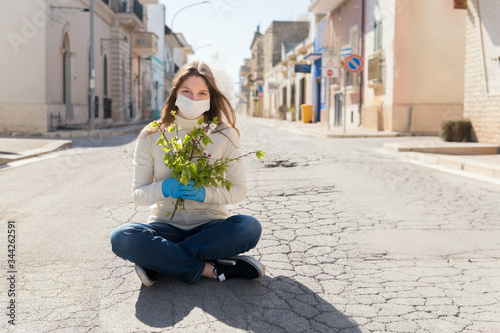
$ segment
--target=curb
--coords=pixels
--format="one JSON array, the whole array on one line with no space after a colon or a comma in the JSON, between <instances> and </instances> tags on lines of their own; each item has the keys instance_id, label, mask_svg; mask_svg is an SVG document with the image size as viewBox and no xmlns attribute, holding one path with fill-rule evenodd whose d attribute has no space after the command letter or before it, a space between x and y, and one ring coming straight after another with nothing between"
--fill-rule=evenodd
<instances>
[{"instance_id":1,"label":"curb","mask_svg":"<svg viewBox=\"0 0 500 333\"><path fill-rule=\"evenodd\" d=\"M383 149L387 152L401 156L408 154L419 154L421 160L421 164L430 167L439 167L443 170L463 175L479 176L485 179L496 181L500 181L500 155L497 155L499 147L495 145L478 143L464 143L460 144L452 143L446 143L442 146L433 145L429 146L425 144L419 145L407 145L396 143L385 143ZM491 156L491 163L487 162ZM487 159L482 159L487 156Z\"/></svg>"},{"instance_id":2,"label":"curb","mask_svg":"<svg viewBox=\"0 0 500 333\"><path fill-rule=\"evenodd\" d=\"M90 130L59 130L52 132L29 133L23 132L11 132L6 135L2 133L4 135L0 135L0 138L21 138L19 137L28 138L74 138L89 137L112 136L118 136L139 133L149 122L148 120L147 122L143 122L132 125L117 127L106 128Z\"/></svg>"},{"instance_id":3,"label":"curb","mask_svg":"<svg viewBox=\"0 0 500 333\"><path fill-rule=\"evenodd\" d=\"M73 148L72 147L72 141L68 140L56 140L58 141L53 141L40 148L25 151L20 153L10 154L0 154L0 165L24 159L35 157L52 152L69 149Z\"/></svg>"},{"instance_id":4,"label":"curb","mask_svg":"<svg viewBox=\"0 0 500 333\"><path fill-rule=\"evenodd\" d=\"M496 166L491 164L478 161L476 161L461 157L445 156L439 156L438 159L437 164L450 169L458 170L479 175L500 180L500 165Z\"/></svg>"},{"instance_id":5,"label":"curb","mask_svg":"<svg viewBox=\"0 0 500 333\"><path fill-rule=\"evenodd\" d=\"M394 152L414 152L427 153L451 155L492 155L500 153L500 146L492 144L478 143L451 143L447 142L445 143L425 143L419 146L411 145L406 145L403 143L388 143L384 144L384 149Z\"/></svg>"},{"instance_id":6,"label":"curb","mask_svg":"<svg viewBox=\"0 0 500 333\"><path fill-rule=\"evenodd\" d=\"M38 133L29 133L15 132L9 133L9 136L2 136L0 138L25 140L40 138L52 138L56 139L40 148L33 149L18 153L0 154L0 165L20 160L39 156L45 154L61 150L69 149L73 148L71 140L61 140L58 138L71 138L94 137L119 136L139 133L150 121L127 126L110 128L90 130L61 130L52 132Z\"/></svg>"}]
</instances>

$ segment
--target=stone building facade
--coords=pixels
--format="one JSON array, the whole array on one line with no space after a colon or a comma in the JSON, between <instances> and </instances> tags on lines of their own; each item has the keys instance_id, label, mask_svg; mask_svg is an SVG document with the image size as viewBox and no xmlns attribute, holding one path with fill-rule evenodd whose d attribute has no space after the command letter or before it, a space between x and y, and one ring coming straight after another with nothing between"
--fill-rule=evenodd
<instances>
[{"instance_id":1,"label":"stone building facade","mask_svg":"<svg viewBox=\"0 0 500 333\"><path fill-rule=\"evenodd\" d=\"M493 0L468 0L467 5L466 46L465 81L464 116L472 121L473 131L473 140L486 143L500 144L500 2Z\"/></svg>"},{"instance_id":2,"label":"stone building facade","mask_svg":"<svg viewBox=\"0 0 500 333\"><path fill-rule=\"evenodd\" d=\"M52 0L44 1L28 0L11 2L8 11L3 11L0 18L0 33L5 38L0 38L0 68L3 76L10 79L0 81L0 132L15 132L38 133L54 130L59 126L87 128L90 122L89 91L91 83L90 48L89 0ZM154 35L144 32L142 4L137 0L94 0L94 86L96 99L95 124L128 123L140 117L140 107L138 99L142 91L140 86L141 68L145 68L145 58L157 52Z\"/></svg>"}]
</instances>

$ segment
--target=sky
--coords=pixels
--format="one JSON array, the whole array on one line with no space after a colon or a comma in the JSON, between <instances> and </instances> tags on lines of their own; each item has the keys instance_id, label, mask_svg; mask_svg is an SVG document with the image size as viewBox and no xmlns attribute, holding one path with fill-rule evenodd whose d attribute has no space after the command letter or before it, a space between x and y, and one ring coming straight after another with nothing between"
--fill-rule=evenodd
<instances>
[{"instance_id":1,"label":"sky","mask_svg":"<svg viewBox=\"0 0 500 333\"><path fill-rule=\"evenodd\" d=\"M228 82L232 81L233 87L239 80L239 69L243 64L244 59L251 57L250 45L258 25L260 25L260 32L264 33L273 21L289 21L308 20L308 13L307 8L311 1L307 0L211 0L207 3L187 8L179 12L184 7L201 2L201 0L159 0L166 8L166 23L170 28L172 24L172 17L176 15L173 25L174 32L183 34L186 40L195 51L195 55L189 56L189 60L199 59L205 61L211 67L218 79Z\"/></svg>"}]
</instances>

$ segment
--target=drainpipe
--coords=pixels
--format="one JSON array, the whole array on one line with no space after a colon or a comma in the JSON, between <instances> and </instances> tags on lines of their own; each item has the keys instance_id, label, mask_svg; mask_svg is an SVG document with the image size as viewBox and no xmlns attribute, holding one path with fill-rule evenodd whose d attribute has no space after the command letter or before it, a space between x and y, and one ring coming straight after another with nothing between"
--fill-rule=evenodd
<instances>
[{"instance_id":1,"label":"drainpipe","mask_svg":"<svg viewBox=\"0 0 500 333\"><path fill-rule=\"evenodd\" d=\"M361 45L361 57L364 57L365 37L365 0L361 0L361 7L362 5L361 16L361 34L362 38ZM362 125L362 108L363 104L364 88L364 67L361 71L360 93L359 105L358 109L359 117L359 122L358 127ZM364 61L365 63L363 67L367 66L367 61Z\"/></svg>"},{"instance_id":2,"label":"drainpipe","mask_svg":"<svg viewBox=\"0 0 500 333\"><path fill-rule=\"evenodd\" d=\"M129 74L130 80L129 90L130 98L130 111L129 109L130 115L130 119L133 120L134 116L133 117L134 112L133 97L132 93L133 93L133 73L133 55L132 50L133 36L133 32L131 32L130 35L129 47L130 57L130 76Z\"/></svg>"},{"instance_id":3,"label":"drainpipe","mask_svg":"<svg viewBox=\"0 0 500 333\"><path fill-rule=\"evenodd\" d=\"M409 117L408 124L406 132L410 132L410 130L412 123L412 114L413 108L411 105L409 108Z\"/></svg>"}]
</instances>

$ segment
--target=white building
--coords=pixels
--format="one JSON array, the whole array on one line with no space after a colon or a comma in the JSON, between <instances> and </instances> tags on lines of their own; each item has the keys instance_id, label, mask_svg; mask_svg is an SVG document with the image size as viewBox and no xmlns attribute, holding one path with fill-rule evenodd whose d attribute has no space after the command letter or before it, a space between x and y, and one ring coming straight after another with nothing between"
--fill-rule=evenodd
<instances>
[{"instance_id":1,"label":"white building","mask_svg":"<svg viewBox=\"0 0 500 333\"><path fill-rule=\"evenodd\" d=\"M166 68L165 37L165 6L161 4L158 4L158 0L143 0L143 2L145 9L146 22L147 20L146 28L148 32L152 32L158 36L158 52L156 55L152 55L150 64L151 68L151 107L153 111L153 118L158 118L160 110L166 98L165 95L165 74Z\"/></svg>"},{"instance_id":2,"label":"white building","mask_svg":"<svg viewBox=\"0 0 500 333\"><path fill-rule=\"evenodd\" d=\"M45 1L28 0L9 2L9 10L0 12L0 71L3 78L0 82L0 132L24 132L37 133L50 131L59 125L70 127L84 127L90 124L89 90L90 86L90 23L89 10L89 1L81 0L51 0ZM133 121L138 115L132 106L137 101L131 92L140 90L131 79L133 75L140 76L139 66L132 66L133 61L140 63L139 57L156 53L153 35L144 34L142 4L136 0L125 1L117 0L94 0L94 72L95 106L95 124L126 123ZM138 45L135 36L142 34L147 43ZM71 6L77 9L66 9Z\"/></svg>"}]
</instances>

